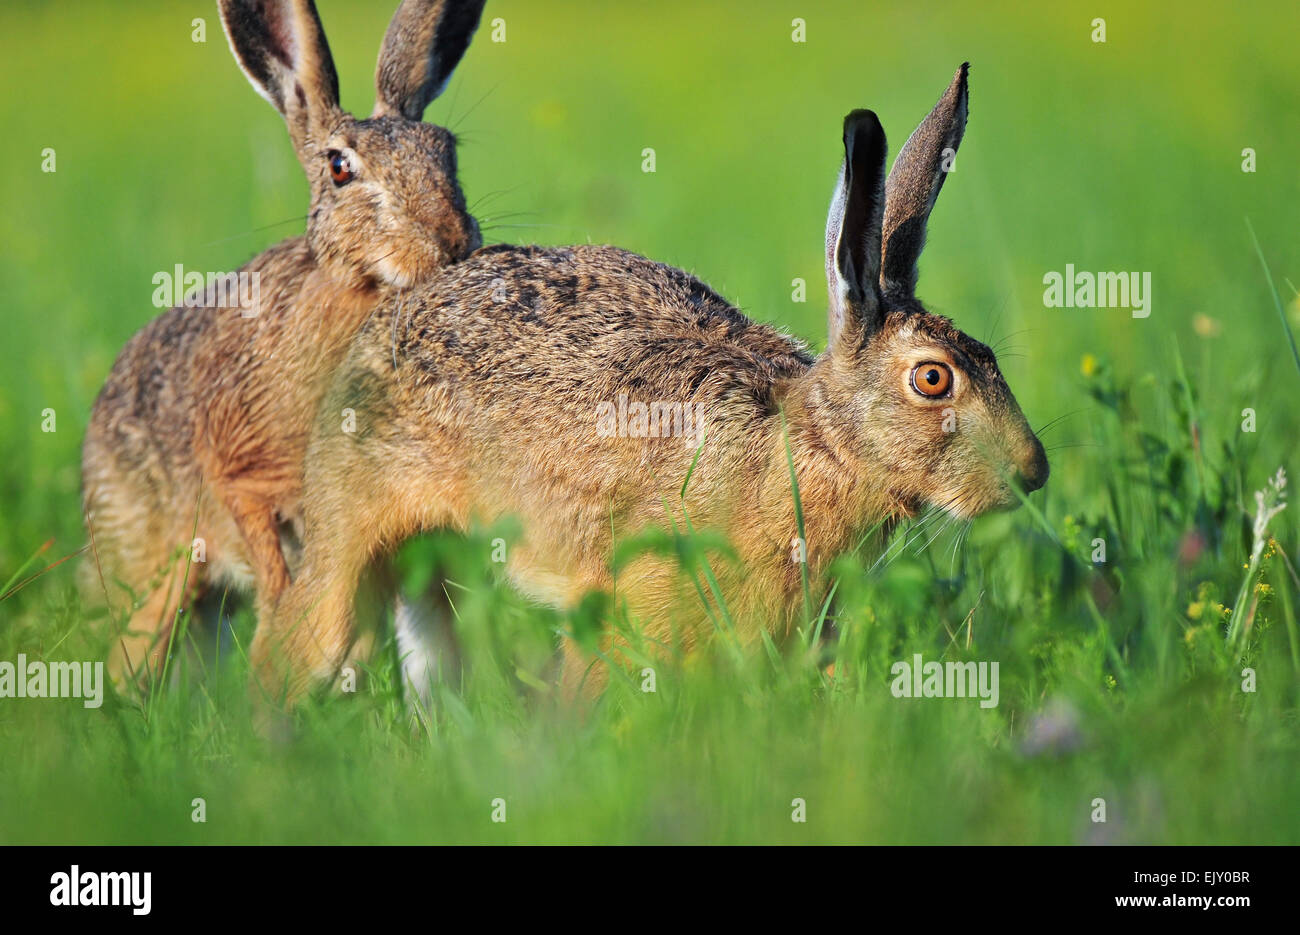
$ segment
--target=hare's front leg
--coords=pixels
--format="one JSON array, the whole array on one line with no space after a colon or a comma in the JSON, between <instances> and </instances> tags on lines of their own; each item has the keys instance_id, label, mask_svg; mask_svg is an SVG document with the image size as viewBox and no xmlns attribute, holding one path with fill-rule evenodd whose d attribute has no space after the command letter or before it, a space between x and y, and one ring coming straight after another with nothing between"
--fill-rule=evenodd
<instances>
[{"instance_id":1,"label":"hare's front leg","mask_svg":"<svg viewBox=\"0 0 1300 935\"><path fill-rule=\"evenodd\" d=\"M247 547L255 579L255 587L260 600L265 600L268 607L277 602L290 583L287 565L282 551L280 535L276 525L274 508L261 498L241 493L236 489L222 487L218 493L231 515Z\"/></svg>"},{"instance_id":2,"label":"hare's front leg","mask_svg":"<svg viewBox=\"0 0 1300 935\"><path fill-rule=\"evenodd\" d=\"M355 636L354 603L359 580L365 564L366 552L340 544L335 548L312 541L305 554L301 573L275 603L259 594L259 624L249 653L256 699L290 708L315 686L331 679L343 662Z\"/></svg>"},{"instance_id":3,"label":"hare's front leg","mask_svg":"<svg viewBox=\"0 0 1300 935\"><path fill-rule=\"evenodd\" d=\"M355 602L363 573L391 543L399 542L420 529L420 513L410 505L421 501L420 491L393 489L384 476L349 439L323 438L312 448L304 475L303 548L296 576L277 601L271 591L258 595L258 629L250 652L256 695L291 708L306 692L334 677L355 638Z\"/></svg>"},{"instance_id":4,"label":"hare's front leg","mask_svg":"<svg viewBox=\"0 0 1300 935\"><path fill-rule=\"evenodd\" d=\"M143 685L161 677L165 667L167 655L172 651L172 636L180 611L192 601L200 586L198 569L179 560L174 560L164 580L152 587L144 601L131 612L125 627L114 634L108 661L109 674L118 690L123 692L131 684Z\"/></svg>"}]
</instances>

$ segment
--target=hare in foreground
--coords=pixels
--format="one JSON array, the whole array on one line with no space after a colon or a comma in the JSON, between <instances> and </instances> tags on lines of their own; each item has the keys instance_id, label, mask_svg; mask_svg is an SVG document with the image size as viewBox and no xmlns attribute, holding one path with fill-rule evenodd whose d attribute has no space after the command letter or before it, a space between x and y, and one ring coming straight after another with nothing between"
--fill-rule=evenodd
<instances>
[{"instance_id":1,"label":"hare in foreground","mask_svg":"<svg viewBox=\"0 0 1300 935\"><path fill-rule=\"evenodd\" d=\"M747 317L685 272L610 247L490 247L439 274L403 308L389 301L360 330L322 403L304 468L304 551L297 577L278 603L264 602L251 655L261 689L290 704L334 673L352 640L354 598L359 577L370 562L421 529L462 529L512 513L522 521L523 537L508 553L507 573L524 594L558 607L572 606L589 589L613 590L650 639L692 646L707 630L706 608L669 559L645 555L612 578L610 560L614 538L650 525L722 532L740 560L715 564L719 585L742 636L787 632L802 606L801 569L790 548L798 532L787 451L787 436L803 508L809 580L824 588L829 563L878 522L893 523L931 505L963 518L1018 504L1018 492L1039 489L1049 476L1045 453L1007 386L990 349L926 310L913 294L927 219L945 178L944 165L961 140L967 113L967 66L963 65L934 109L907 141L886 181L886 138L874 113L856 110L844 120L844 160L826 226L826 267L830 297L829 346L815 359L798 342ZM645 430L612 433L597 424L621 398L632 405L684 404L703 414L703 439L684 499L678 495L701 439ZM606 673L567 640L562 685L566 693L598 691ZM356 412L356 433L339 431L344 408ZM607 634L602 650L620 653Z\"/></svg>"},{"instance_id":2,"label":"hare in foreground","mask_svg":"<svg viewBox=\"0 0 1300 935\"><path fill-rule=\"evenodd\" d=\"M280 243L250 261L241 271L258 278L256 307L174 307L140 331L122 351L95 404L83 450L83 505L94 553L83 586L94 590L124 587L135 603L125 633L116 635L109 668L117 678L155 668L178 609L207 582L223 579L273 598L290 582L280 536L296 522L302 459L320 396L349 342L382 295L407 288L477 249L481 239L457 180L455 141L449 130L420 122L426 106L444 87L478 26L483 0L404 0L387 30L377 64L377 104L371 117L360 121L341 109L333 61L312 0L220 0L221 19L235 57L252 84L282 115L312 191L306 234ZM206 563L177 561L197 537L206 543Z\"/></svg>"}]
</instances>

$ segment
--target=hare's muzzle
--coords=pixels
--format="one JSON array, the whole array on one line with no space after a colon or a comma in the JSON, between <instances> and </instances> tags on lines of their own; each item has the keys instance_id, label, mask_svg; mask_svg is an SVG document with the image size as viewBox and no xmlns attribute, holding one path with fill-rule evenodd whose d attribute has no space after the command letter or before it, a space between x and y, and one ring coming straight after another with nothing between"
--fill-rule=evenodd
<instances>
[{"instance_id":1,"label":"hare's muzzle","mask_svg":"<svg viewBox=\"0 0 1300 935\"><path fill-rule=\"evenodd\" d=\"M1050 469L1044 448L1038 438L1033 436L1027 453L1020 461L1016 468L1015 481L1019 488L1026 493L1036 491L1044 486L1050 473Z\"/></svg>"}]
</instances>

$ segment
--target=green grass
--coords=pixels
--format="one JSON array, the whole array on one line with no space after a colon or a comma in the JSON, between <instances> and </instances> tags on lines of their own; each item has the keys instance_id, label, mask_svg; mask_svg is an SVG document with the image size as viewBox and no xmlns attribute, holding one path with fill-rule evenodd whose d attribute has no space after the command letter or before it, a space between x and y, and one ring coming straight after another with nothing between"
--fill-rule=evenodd
<instances>
[{"instance_id":1,"label":"green grass","mask_svg":"<svg viewBox=\"0 0 1300 935\"><path fill-rule=\"evenodd\" d=\"M250 731L243 659L253 620L239 608L216 665L184 651L146 704L0 699L0 842L542 842L547 841L1300 843L1300 660L1297 507L1276 515L1264 550L1252 556L1253 495L1283 466L1296 478L1300 380L1291 332L1300 325L1295 4L1174 5L943 8L719 3L709 10L489 2L487 17L507 20L507 43L481 32L447 94L427 114L460 132L463 183L495 240L615 243L695 272L750 313L822 343L821 229L838 159L840 119L855 106L878 110L895 152L964 59L972 61L970 130L932 223L919 294L974 336L1003 342L1002 366L1030 421L1046 429L1053 478L1027 507L930 538L931 528L902 530L887 559L863 550L840 565L834 679L808 645L823 608L810 601L805 641L781 655L761 646L702 654L659 669L656 693L621 679L585 719L554 708L545 689L547 642L559 629L588 635L606 607L598 597L565 614L535 609L495 581L488 529L467 541L421 540L399 558L410 587L436 559L446 566L471 666L463 690L443 693L430 732L410 731L395 688L393 652L382 632L362 692L309 705L294 744L267 747ZM79 445L94 396L125 339L153 316L151 275L166 268L229 269L301 227L307 193L279 119L237 73L209 2L6 4L0 12L9 177L0 225L0 274L7 332L0 353L0 581L0 658L90 659L95 645L76 598L72 560L22 582L85 544L79 512ZM1068 263L1090 270L1151 270L1156 294L1148 320L1117 310L1044 309L1041 276ZM888 669L912 657L1000 661L1000 704L893 698ZM320 0L348 107L369 111L374 54L386 23L370 4ZM711 584L689 529L639 546L676 550L702 594ZM1032 738L1055 723L1065 739L1035 752ZM808 18L808 43L789 42L791 16ZM190 42L192 17L207 18L207 43ZM1107 43L1088 39L1097 15L1107 16ZM57 150L57 173L39 171L44 147ZM1089 821L1095 797L1107 799L1108 822ZM639 171L645 146L656 148L657 173ZM808 302L791 302L792 279L807 280ZM207 823L191 822L193 798L207 800ZM807 801L807 823L791 822L792 799ZM1257 172L1240 171L1244 147L1257 151ZM1256 670L1257 692L1242 692L1242 668ZM495 798L507 800L507 822L490 821ZM1106 563L1091 563L1095 537L1106 540ZM1244 408L1256 411L1256 432L1241 431ZM57 431L42 432L43 410L54 409Z\"/></svg>"}]
</instances>

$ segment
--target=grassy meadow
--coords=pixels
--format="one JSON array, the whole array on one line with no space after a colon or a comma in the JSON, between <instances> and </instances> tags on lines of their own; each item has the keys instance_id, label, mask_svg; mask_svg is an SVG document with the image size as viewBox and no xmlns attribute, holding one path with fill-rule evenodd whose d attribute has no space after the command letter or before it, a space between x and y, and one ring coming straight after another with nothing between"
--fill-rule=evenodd
<instances>
[{"instance_id":1,"label":"grassy meadow","mask_svg":"<svg viewBox=\"0 0 1300 935\"><path fill-rule=\"evenodd\" d=\"M619 679L584 718L556 709L544 673L554 633L592 625L592 602L568 613L535 608L500 582L488 555L498 530L416 541L397 560L410 588L437 562L447 568L469 664L463 686L444 690L428 729L412 731L403 712L392 638L380 631L361 692L308 704L293 744L265 745L250 728L244 653L254 626L249 608L232 600L221 642L195 628L163 687L88 710L77 700L0 699L0 843L687 842L760 843L1300 843L1300 507L1293 502L1256 531L1257 496L1282 467L1297 491L1300 371L1291 334L1300 330L1300 78L1294 2L1062 4L667 2L649 5L489 0L483 26L449 87L425 115L459 134L463 187L489 242L612 243L692 271L756 319L776 323L820 348L826 339L822 232L849 109L876 109L895 153L964 60L972 62L970 121L960 155L932 218L918 292L929 307L995 347L1008 382L1050 451L1051 481L1023 507L957 528L901 528L887 553L845 555L837 569L837 641L807 652L815 619L784 656L725 644L660 670L655 693ZM85 537L79 509L80 444L94 398L122 344L154 315L152 275L163 269L228 270L303 227L308 192L279 117L243 79L207 0L8 2L0 7L1 113L10 165L0 222L0 584L0 659L92 660L100 650L74 585ZM393 3L318 0L348 109L370 113L375 56ZM1000 703L893 697L889 667L919 653L927 659L1000 662ZM1045 308L1043 275L1066 269L1151 272L1150 317L1119 309ZM806 42L791 41L793 17L806 20Z\"/></svg>"}]
</instances>

